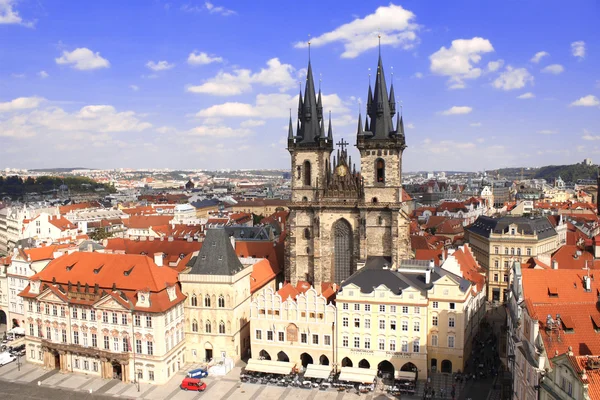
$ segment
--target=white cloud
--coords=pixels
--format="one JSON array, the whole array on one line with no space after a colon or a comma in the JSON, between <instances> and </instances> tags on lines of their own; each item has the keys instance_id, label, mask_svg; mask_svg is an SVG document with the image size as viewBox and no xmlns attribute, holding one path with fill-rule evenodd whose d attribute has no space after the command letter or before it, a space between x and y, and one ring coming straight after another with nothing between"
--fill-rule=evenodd
<instances>
[{"instance_id":1,"label":"white cloud","mask_svg":"<svg viewBox=\"0 0 600 400\"><path fill-rule=\"evenodd\" d=\"M417 72L412 76L415 78L419 79L423 78L424 74L423 76L423 73L419 72Z\"/></svg>"},{"instance_id":2,"label":"white cloud","mask_svg":"<svg viewBox=\"0 0 600 400\"><path fill-rule=\"evenodd\" d=\"M111 105L88 105L75 112L68 112L58 107L52 107L34 110L26 114L21 114L0 122L0 135L18 137L34 136L39 133L62 132L68 132L74 135L80 135L84 138L88 133L140 132L151 127L150 123L141 121L138 115L132 111L119 112ZM59 135L55 138L68 138Z\"/></svg>"},{"instance_id":3,"label":"white cloud","mask_svg":"<svg viewBox=\"0 0 600 400\"><path fill-rule=\"evenodd\" d=\"M345 51L341 54L341 58L354 58L368 50L378 47L377 32L381 35L381 45L389 45L406 49L412 48L419 41L416 32L420 27L414 22L416 16L412 12L394 4L378 7L375 12L362 18L357 18L350 22L342 25L331 31L310 39L311 46L318 47L337 42L342 42ZM305 41L295 43L295 48L305 48L309 45Z\"/></svg>"},{"instance_id":4,"label":"white cloud","mask_svg":"<svg viewBox=\"0 0 600 400\"><path fill-rule=\"evenodd\" d=\"M539 52L538 52L532 57L530 61L533 63L539 63L543 57L545 57L551 55L547 52L545 51L541 51Z\"/></svg>"},{"instance_id":5,"label":"white cloud","mask_svg":"<svg viewBox=\"0 0 600 400\"><path fill-rule=\"evenodd\" d=\"M457 89L466 87L465 80L478 78L482 74L482 70L474 65L479 63L483 54L495 51L489 40L478 37L470 39L461 39L453 40L450 48L441 47L438 51L429 56L430 62L430 70L436 74L449 77L448 84L450 89Z\"/></svg>"},{"instance_id":6,"label":"white cloud","mask_svg":"<svg viewBox=\"0 0 600 400\"><path fill-rule=\"evenodd\" d=\"M538 134L542 134L546 135L551 134L555 134L559 132L556 130L541 130L537 131Z\"/></svg>"},{"instance_id":7,"label":"white cloud","mask_svg":"<svg viewBox=\"0 0 600 400\"><path fill-rule=\"evenodd\" d=\"M494 72L500 69L504 64L504 60L500 59L501 60L493 61L492 61L487 64L487 68L488 72Z\"/></svg>"},{"instance_id":8,"label":"white cloud","mask_svg":"<svg viewBox=\"0 0 600 400\"><path fill-rule=\"evenodd\" d=\"M100 56L99 52L94 53L89 48L77 48L71 52L63 51L62 56L55 59L56 63L60 65L69 65L78 70L90 70L102 68L107 68L110 66L110 62L106 59Z\"/></svg>"},{"instance_id":9,"label":"white cloud","mask_svg":"<svg viewBox=\"0 0 600 400\"><path fill-rule=\"evenodd\" d=\"M514 68L509 65L501 74L492 84L495 88L505 90L511 90L523 88L525 86L529 83L533 84L534 79L532 75L524 68Z\"/></svg>"},{"instance_id":10,"label":"white cloud","mask_svg":"<svg viewBox=\"0 0 600 400\"><path fill-rule=\"evenodd\" d=\"M196 116L202 118L232 118L236 117L251 118L284 118L289 115L289 108L296 109L298 102L298 95L292 96L288 94L278 94L258 94L254 105L246 103L236 102L229 102L212 106L199 111ZM337 94L321 96L325 112L331 110L333 114L333 124L337 119L336 115L346 114L350 111L346 105Z\"/></svg>"},{"instance_id":11,"label":"white cloud","mask_svg":"<svg viewBox=\"0 0 600 400\"><path fill-rule=\"evenodd\" d=\"M162 126L157 128L156 127L155 131L162 134L175 133L177 132L177 129L173 127L166 126Z\"/></svg>"},{"instance_id":12,"label":"white cloud","mask_svg":"<svg viewBox=\"0 0 600 400\"><path fill-rule=\"evenodd\" d=\"M600 135L594 135L591 133L586 129L584 129L584 134L582 137L583 140L591 141L600 140Z\"/></svg>"},{"instance_id":13,"label":"white cloud","mask_svg":"<svg viewBox=\"0 0 600 400\"><path fill-rule=\"evenodd\" d=\"M207 137L226 138L237 138L246 137L252 134L252 130L245 128L233 128L226 126L216 126L213 125L209 126L198 126L185 132L187 135Z\"/></svg>"},{"instance_id":14,"label":"white cloud","mask_svg":"<svg viewBox=\"0 0 600 400\"><path fill-rule=\"evenodd\" d=\"M164 61L153 62L155 61L148 61L145 66L153 71L162 71L172 69L175 65L174 63L170 63L166 61L162 60Z\"/></svg>"},{"instance_id":15,"label":"white cloud","mask_svg":"<svg viewBox=\"0 0 600 400\"><path fill-rule=\"evenodd\" d=\"M196 13L201 12L205 12L207 11L212 14L219 14L223 16L228 16L236 14L236 12L221 6L216 6L212 3L207 1L202 5L183 4L180 9L185 12L191 12Z\"/></svg>"},{"instance_id":16,"label":"white cloud","mask_svg":"<svg viewBox=\"0 0 600 400\"><path fill-rule=\"evenodd\" d=\"M14 8L16 1L14 0L0 0L0 25L5 24L16 24L31 28L35 26L35 21L30 21L28 22L23 20L18 11Z\"/></svg>"},{"instance_id":17,"label":"white cloud","mask_svg":"<svg viewBox=\"0 0 600 400\"><path fill-rule=\"evenodd\" d=\"M22 97L14 99L11 101L0 103L0 112L10 112L36 108L46 99L34 96L32 97Z\"/></svg>"},{"instance_id":18,"label":"white cloud","mask_svg":"<svg viewBox=\"0 0 600 400\"><path fill-rule=\"evenodd\" d=\"M570 104L572 106L576 106L591 107L600 105L600 101L596 96L592 95L588 95L583 97L582 97L575 101Z\"/></svg>"},{"instance_id":19,"label":"white cloud","mask_svg":"<svg viewBox=\"0 0 600 400\"><path fill-rule=\"evenodd\" d=\"M249 128L261 126L265 125L265 121L263 120L255 120L249 119L251 120L247 120L240 123L240 127L245 128Z\"/></svg>"},{"instance_id":20,"label":"white cloud","mask_svg":"<svg viewBox=\"0 0 600 400\"><path fill-rule=\"evenodd\" d=\"M206 65L212 63L219 63L223 62L222 57L213 56L213 57L204 52L199 52L195 50L191 53L190 53L186 62L190 65L196 66L201 65Z\"/></svg>"},{"instance_id":21,"label":"white cloud","mask_svg":"<svg viewBox=\"0 0 600 400\"><path fill-rule=\"evenodd\" d=\"M135 85L131 84L133 85L129 85L129 88L134 91L138 91L139 90L139 86Z\"/></svg>"},{"instance_id":22,"label":"white cloud","mask_svg":"<svg viewBox=\"0 0 600 400\"><path fill-rule=\"evenodd\" d=\"M212 14L212 13L219 14L223 16L227 16L231 15L236 14L236 12L232 10L224 8L225 7L220 6L216 6L212 3L208 1L204 3L205 8Z\"/></svg>"},{"instance_id":23,"label":"white cloud","mask_svg":"<svg viewBox=\"0 0 600 400\"><path fill-rule=\"evenodd\" d=\"M468 114L472 112L472 107L464 106L454 106L449 109L441 112L442 115L455 115Z\"/></svg>"},{"instance_id":24,"label":"white cloud","mask_svg":"<svg viewBox=\"0 0 600 400\"><path fill-rule=\"evenodd\" d=\"M197 86L188 86L186 90L192 93L201 93L222 96L236 95L251 91L253 84L258 84L266 86L275 86L280 88L280 90L287 90L296 85L296 80L293 75L295 69L289 64L282 64L277 57L267 61L267 67L255 73L248 69L237 69L230 73L221 71L214 77Z\"/></svg>"},{"instance_id":25,"label":"white cloud","mask_svg":"<svg viewBox=\"0 0 600 400\"><path fill-rule=\"evenodd\" d=\"M411 123L410 123L406 125L406 129L414 129L415 127L415 125Z\"/></svg>"},{"instance_id":26,"label":"white cloud","mask_svg":"<svg viewBox=\"0 0 600 400\"><path fill-rule=\"evenodd\" d=\"M517 99L530 99L535 98L535 94L532 93L532 92L529 92L522 94L518 96L517 95Z\"/></svg>"},{"instance_id":27,"label":"white cloud","mask_svg":"<svg viewBox=\"0 0 600 400\"><path fill-rule=\"evenodd\" d=\"M44 79L48 77L49 77L49 75L46 71L43 70L39 72L38 73L37 75L41 78Z\"/></svg>"},{"instance_id":28,"label":"white cloud","mask_svg":"<svg viewBox=\"0 0 600 400\"><path fill-rule=\"evenodd\" d=\"M485 141L485 139L483 138L477 138L476 141L478 143L484 143Z\"/></svg>"},{"instance_id":29,"label":"white cloud","mask_svg":"<svg viewBox=\"0 0 600 400\"><path fill-rule=\"evenodd\" d=\"M572 55L580 59L580 60L584 58L586 53L585 42L583 41L578 41L571 43L571 49Z\"/></svg>"},{"instance_id":30,"label":"white cloud","mask_svg":"<svg viewBox=\"0 0 600 400\"><path fill-rule=\"evenodd\" d=\"M474 122L476 123L471 123L470 126L473 127L481 127L482 125L482 123L480 122Z\"/></svg>"},{"instance_id":31,"label":"white cloud","mask_svg":"<svg viewBox=\"0 0 600 400\"><path fill-rule=\"evenodd\" d=\"M541 70L541 72L546 73L557 75L563 72L564 71L564 67L562 65L558 64L553 64L548 66L547 66Z\"/></svg>"}]
</instances>

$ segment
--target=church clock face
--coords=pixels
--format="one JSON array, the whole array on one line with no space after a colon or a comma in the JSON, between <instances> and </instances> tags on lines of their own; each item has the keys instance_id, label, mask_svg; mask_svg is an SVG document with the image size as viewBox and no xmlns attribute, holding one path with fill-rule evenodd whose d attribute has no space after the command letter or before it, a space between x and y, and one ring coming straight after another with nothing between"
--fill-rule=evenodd
<instances>
[{"instance_id":1,"label":"church clock face","mask_svg":"<svg viewBox=\"0 0 600 400\"><path fill-rule=\"evenodd\" d=\"M341 165L336 168L337 175L342 176L342 177L346 175L348 171L347 172L347 167L343 165Z\"/></svg>"}]
</instances>

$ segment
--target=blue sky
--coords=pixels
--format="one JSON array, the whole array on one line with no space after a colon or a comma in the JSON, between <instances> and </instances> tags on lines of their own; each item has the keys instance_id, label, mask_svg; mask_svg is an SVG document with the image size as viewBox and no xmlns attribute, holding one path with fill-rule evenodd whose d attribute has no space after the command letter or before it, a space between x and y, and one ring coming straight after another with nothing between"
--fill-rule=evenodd
<instances>
[{"instance_id":1,"label":"blue sky","mask_svg":"<svg viewBox=\"0 0 600 400\"><path fill-rule=\"evenodd\" d=\"M394 80L397 101L402 101L408 148L404 152L404 170L479 170L510 166L533 166L579 162L587 157L600 162L600 4L594 0L566 3L557 1L501 2L459 1L448 2L280 1L134 1L0 0L0 168L81 167L104 168L285 168L290 166L285 144L289 108L296 108L299 82L304 81L307 62L306 40L311 36L311 57L316 80L322 79L324 111L331 110L335 138L355 142L357 114L368 88L369 69L376 69L378 33L388 85Z\"/></svg>"}]
</instances>

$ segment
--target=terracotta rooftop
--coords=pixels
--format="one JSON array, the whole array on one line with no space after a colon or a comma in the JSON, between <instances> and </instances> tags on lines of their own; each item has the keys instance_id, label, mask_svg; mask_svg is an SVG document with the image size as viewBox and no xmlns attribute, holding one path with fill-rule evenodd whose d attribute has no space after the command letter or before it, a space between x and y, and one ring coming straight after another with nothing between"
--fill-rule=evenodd
<instances>
[{"instance_id":1,"label":"terracotta rooftop","mask_svg":"<svg viewBox=\"0 0 600 400\"><path fill-rule=\"evenodd\" d=\"M600 355L600 336L594 323L594 319L600 320L600 312L597 305L598 296L600 288L600 281L595 281L594 273L590 273L591 291L585 291L583 284L583 277L587 276L586 271L567 269L557 269L522 269L523 294L529 313L539 320L540 331L547 353L551 358L557 352L561 354L567 352L570 346L575 355ZM558 313L563 321L559 329L550 330L546 320L549 315L555 320Z\"/></svg>"},{"instance_id":2,"label":"terracotta rooftop","mask_svg":"<svg viewBox=\"0 0 600 400\"><path fill-rule=\"evenodd\" d=\"M126 226L131 229L148 229L154 226L168 225L173 218L172 216L156 216L158 215L147 216L131 215L129 220L125 222Z\"/></svg>"}]
</instances>

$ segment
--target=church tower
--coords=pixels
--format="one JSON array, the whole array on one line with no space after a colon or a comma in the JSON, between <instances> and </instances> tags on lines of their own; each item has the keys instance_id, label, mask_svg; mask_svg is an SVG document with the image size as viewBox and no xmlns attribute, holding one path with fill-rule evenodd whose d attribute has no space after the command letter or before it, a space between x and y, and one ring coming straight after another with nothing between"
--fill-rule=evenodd
<instances>
[{"instance_id":1,"label":"church tower","mask_svg":"<svg viewBox=\"0 0 600 400\"><path fill-rule=\"evenodd\" d=\"M396 104L393 83L388 94L381 54L379 55L374 91L369 83L367 99L367 114L365 118L365 127L359 122L357 134L357 145L361 159L361 175L364 181L364 202L361 211L365 234L363 242L363 251L366 256L382 256L390 259L393 264L398 264L401 259L410 258L409 230L409 217L402 210L402 155L406 145L402 115L397 114L395 128L392 120L396 112Z\"/></svg>"},{"instance_id":2,"label":"church tower","mask_svg":"<svg viewBox=\"0 0 600 400\"><path fill-rule=\"evenodd\" d=\"M288 139L288 150L291 156L292 172L291 197L286 240L285 279L294 284L305 279L319 290L322 282L340 283L366 264L393 267L401 259L410 257L409 220L402 208L401 163L405 143L402 117L398 116L395 128L392 120L396 112L393 86L388 94L380 56L374 93L369 85L367 112L364 129L359 114L357 144L361 157L361 172L357 172L346 149L348 143L341 139L336 155L332 155L334 141L330 115L326 134L320 90L316 97L311 65L309 61L304 99L300 93L296 133L290 116Z\"/></svg>"}]
</instances>

